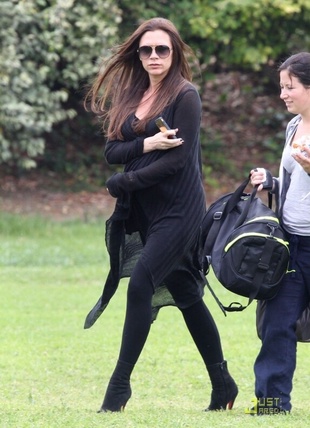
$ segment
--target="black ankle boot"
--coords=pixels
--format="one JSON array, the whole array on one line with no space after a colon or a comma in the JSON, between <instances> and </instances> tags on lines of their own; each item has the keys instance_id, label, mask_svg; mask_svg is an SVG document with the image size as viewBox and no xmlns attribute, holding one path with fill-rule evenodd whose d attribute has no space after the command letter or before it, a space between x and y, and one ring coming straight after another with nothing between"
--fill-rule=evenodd
<instances>
[{"instance_id":1,"label":"black ankle boot","mask_svg":"<svg viewBox=\"0 0 310 428\"><path fill-rule=\"evenodd\" d=\"M135 365L120 361L119 360L110 380L108 386L104 399L103 403L98 413L107 412L109 411L114 412L119 412L124 410L127 402L131 398L130 375Z\"/></svg>"},{"instance_id":2,"label":"black ankle boot","mask_svg":"<svg viewBox=\"0 0 310 428\"><path fill-rule=\"evenodd\" d=\"M238 388L235 382L228 372L227 365L227 361L222 361L224 362L207 366L207 368L210 378L212 386L211 401L206 411L221 410L232 409L235 399L238 393Z\"/></svg>"}]
</instances>

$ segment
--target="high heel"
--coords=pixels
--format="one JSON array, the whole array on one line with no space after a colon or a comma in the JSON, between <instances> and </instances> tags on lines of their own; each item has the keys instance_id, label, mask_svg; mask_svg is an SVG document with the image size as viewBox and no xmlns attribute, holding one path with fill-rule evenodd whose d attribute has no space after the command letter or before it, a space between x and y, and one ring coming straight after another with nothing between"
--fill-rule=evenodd
<instances>
[{"instance_id":1,"label":"high heel","mask_svg":"<svg viewBox=\"0 0 310 428\"><path fill-rule=\"evenodd\" d=\"M123 386L116 384L109 383L108 389L107 389L103 403L100 409L97 413L109 412L120 412L124 411L126 405L132 394L130 385L123 385Z\"/></svg>"},{"instance_id":2,"label":"high heel","mask_svg":"<svg viewBox=\"0 0 310 428\"><path fill-rule=\"evenodd\" d=\"M204 411L225 410L227 409L230 410L233 408L234 402L238 394L238 388L234 380L229 373L227 367L227 361L222 361L224 362L207 366L207 368L210 378L212 386L211 401L209 407Z\"/></svg>"},{"instance_id":3,"label":"high heel","mask_svg":"<svg viewBox=\"0 0 310 428\"><path fill-rule=\"evenodd\" d=\"M126 405L132 394L130 383L130 376L133 369L134 365L129 363L118 361L115 369L109 383L103 402L100 409L97 413L109 412L119 412L124 411Z\"/></svg>"}]
</instances>

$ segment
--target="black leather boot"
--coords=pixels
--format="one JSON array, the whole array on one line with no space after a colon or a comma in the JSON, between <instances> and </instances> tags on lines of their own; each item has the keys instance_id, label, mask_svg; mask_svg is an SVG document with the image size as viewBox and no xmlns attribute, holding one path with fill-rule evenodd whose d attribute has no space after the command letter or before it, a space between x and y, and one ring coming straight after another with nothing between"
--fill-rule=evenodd
<instances>
[{"instance_id":1,"label":"black leather boot","mask_svg":"<svg viewBox=\"0 0 310 428\"><path fill-rule=\"evenodd\" d=\"M130 376L133 369L135 365L126 362L118 361L115 369L109 382L102 406L98 412L99 413L111 411L112 412L119 412L124 410L127 402L131 398Z\"/></svg>"},{"instance_id":2,"label":"black leather boot","mask_svg":"<svg viewBox=\"0 0 310 428\"><path fill-rule=\"evenodd\" d=\"M212 386L211 401L206 411L221 410L232 409L235 399L238 393L238 388L235 382L229 373L227 367L227 362L223 360L223 362L207 366L207 368L210 378Z\"/></svg>"}]
</instances>

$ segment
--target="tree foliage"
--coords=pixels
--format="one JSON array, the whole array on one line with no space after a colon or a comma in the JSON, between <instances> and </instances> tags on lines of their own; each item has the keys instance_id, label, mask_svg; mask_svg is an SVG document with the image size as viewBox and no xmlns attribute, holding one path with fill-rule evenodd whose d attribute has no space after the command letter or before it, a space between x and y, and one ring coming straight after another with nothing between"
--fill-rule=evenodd
<instances>
[{"instance_id":1,"label":"tree foliage","mask_svg":"<svg viewBox=\"0 0 310 428\"><path fill-rule=\"evenodd\" d=\"M98 56L106 56L108 48L116 38L120 12L113 0L28 0L26 1L1 1L0 6L0 39L2 47L0 58L1 67L0 140L0 161L22 168L30 168L35 166L35 158L44 151L44 136L52 130L55 124L73 117L77 113L71 106L71 98L80 97L81 88L94 72Z\"/></svg>"},{"instance_id":2,"label":"tree foliage","mask_svg":"<svg viewBox=\"0 0 310 428\"><path fill-rule=\"evenodd\" d=\"M197 38L204 39L205 43L201 45L200 50L203 63L215 63L218 68L239 68L253 70L258 70L268 63L273 63L292 51L308 50L310 46L309 26L310 14L310 2L306 0L225 0L217 1L193 0L193 7L194 13L189 22L191 29L192 36Z\"/></svg>"},{"instance_id":3,"label":"tree foliage","mask_svg":"<svg viewBox=\"0 0 310 428\"><path fill-rule=\"evenodd\" d=\"M155 3L151 0L146 0L142 3L137 2L133 4L132 0L119 0L120 8L126 11L122 28L125 33L131 30L132 21L157 16L161 16L171 19L175 24L188 44L195 49L203 68L207 66L217 71L225 69L259 70L265 65L275 61L293 51L308 50L310 46L309 24L310 20L310 0L182 0L176 1L160 0Z\"/></svg>"},{"instance_id":4,"label":"tree foliage","mask_svg":"<svg viewBox=\"0 0 310 428\"><path fill-rule=\"evenodd\" d=\"M0 162L21 168L30 168L36 165L36 160L41 153L44 157L46 135L52 135L55 142L56 129L67 138L63 130L57 124L69 123L76 114L82 98L84 85L90 81L96 70L98 57L107 56L110 48L132 32L141 21L156 16L163 16L173 21L184 39L195 51L200 63L203 78L218 72L238 70L265 73L267 68L293 52L310 49L309 23L310 19L310 0L156 0L117 0L20 0L1 0L0 5L0 40L2 48L0 55ZM81 127L85 125L85 118L75 122L76 134L80 133ZM93 119L88 115L89 124Z\"/></svg>"}]
</instances>

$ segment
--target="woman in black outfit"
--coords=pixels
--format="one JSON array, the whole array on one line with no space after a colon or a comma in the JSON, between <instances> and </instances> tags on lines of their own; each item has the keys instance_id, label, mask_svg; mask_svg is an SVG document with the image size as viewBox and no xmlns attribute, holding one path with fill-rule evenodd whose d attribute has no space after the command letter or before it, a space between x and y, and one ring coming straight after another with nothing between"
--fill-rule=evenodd
<instances>
[{"instance_id":1,"label":"woman in black outfit","mask_svg":"<svg viewBox=\"0 0 310 428\"><path fill-rule=\"evenodd\" d=\"M190 51L171 22L162 18L155 18L143 23L114 53L103 70L98 75L87 97L91 110L102 116L103 122L108 124L105 154L108 164L124 164L124 172L115 174L107 182L108 192L117 199L115 211L107 223L106 239L110 257L111 268L101 297L86 319L85 328L89 328L103 312L116 289L121 277L130 276L128 288L126 315L119 357L108 386L100 412L123 410L131 395L130 376L146 341L151 325L160 307L173 303L181 311L188 329L206 365L212 384L211 402L206 410L218 410L231 408L238 392L237 386L228 372L223 356L218 330L212 317L203 300L203 289L206 281L200 270L198 240L199 230L206 208L202 178L199 140L201 111L201 102L197 91L190 81L191 75L186 56ZM173 129L161 132L156 128L155 119L161 115Z\"/></svg>"}]
</instances>

